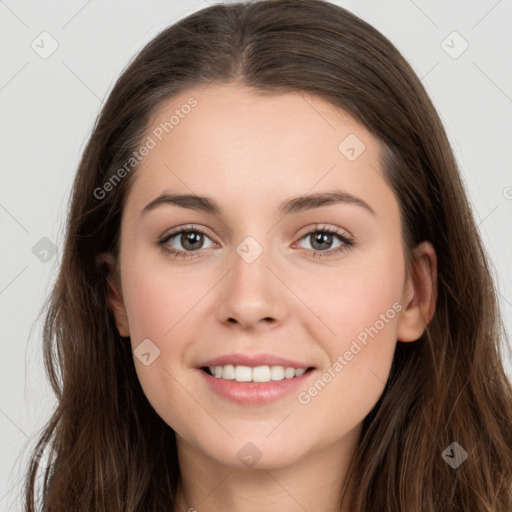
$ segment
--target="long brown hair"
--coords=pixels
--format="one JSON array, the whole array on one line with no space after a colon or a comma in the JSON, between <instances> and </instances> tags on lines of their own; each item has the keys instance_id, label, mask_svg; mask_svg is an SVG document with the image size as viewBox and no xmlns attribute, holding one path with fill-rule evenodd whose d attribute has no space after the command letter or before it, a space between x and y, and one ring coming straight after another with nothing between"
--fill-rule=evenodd
<instances>
[{"instance_id":1,"label":"long brown hair","mask_svg":"<svg viewBox=\"0 0 512 512\"><path fill-rule=\"evenodd\" d=\"M512 388L502 365L501 343L508 341L500 315L493 277L445 130L433 105L415 72L388 39L361 19L342 8L321 0L265 0L207 7L166 28L137 55L117 81L101 111L81 159L73 187L60 272L45 307L44 338L45 367L59 402L35 449L38 454L44 446L52 445L54 457L42 480L42 509L51 512L152 512L169 510L175 502L180 475L174 433L149 405L136 376L130 345L119 335L107 301L108 273L96 264L97 255L110 250L118 256L120 224L124 201L136 168L99 199L97 192L129 159L140 146L153 115L163 102L192 87L233 81L269 94L297 91L316 95L343 109L367 127L381 144L384 174L400 203L404 246L408 256L417 244L428 239L437 251L439 275L436 313L419 341L397 344L390 375L381 398L365 419L360 446L355 452L348 481L356 484L347 507L352 511L435 512L460 510L508 512L512 511ZM25 511L34 512L38 504L36 481L40 468L35 457L27 470ZM466 460L454 469L441 454L455 441L469 454Z\"/></svg>"}]
</instances>

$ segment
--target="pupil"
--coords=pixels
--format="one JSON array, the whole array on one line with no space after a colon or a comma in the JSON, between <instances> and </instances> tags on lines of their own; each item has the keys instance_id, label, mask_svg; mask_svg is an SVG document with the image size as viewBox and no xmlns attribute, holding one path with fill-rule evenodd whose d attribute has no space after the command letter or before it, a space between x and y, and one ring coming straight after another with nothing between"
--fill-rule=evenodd
<instances>
[{"instance_id":1,"label":"pupil","mask_svg":"<svg viewBox=\"0 0 512 512\"><path fill-rule=\"evenodd\" d=\"M319 244L319 245L331 242L332 235L328 233L319 233L314 237L314 241L313 246L315 249L315 244Z\"/></svg>"},{"instance_id":2,"label":"pupil","mask_svg":"<svg viewBox=\"0 0 512 512\"><path fill-rule=\"evenodd\" d=\"M189 247L192 245L196 243L201 242L202 238L202 234L193 232L183 233L185 242L184 244L182 240L183 247L188 248L194 249L196 247Z\"/></svg>"}]
</instances>

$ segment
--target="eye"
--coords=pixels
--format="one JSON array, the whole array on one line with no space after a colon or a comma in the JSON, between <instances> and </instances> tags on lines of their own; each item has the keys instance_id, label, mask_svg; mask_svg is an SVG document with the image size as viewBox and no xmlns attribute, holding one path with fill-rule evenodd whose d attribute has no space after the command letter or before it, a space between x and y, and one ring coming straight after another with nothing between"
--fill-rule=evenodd
<instances>
[{"instance_id":1,"label":"eye","mask_svg":"<svg viewBox=\"0 0 512 512\"><path fill-rule=\"evenodd\" d=\"M186 258L196 256L194 253L201 249L204 249L204 242L205 238L211 240L207 234L202 230L194 226L190 226L185 228L181 228L165 235L158 243L165 252L172 254L176 257ZM167 242L173 242L170 246Z\"/></svg>"},{"instance_id":2,"label":"eye","mask_svg":"<svg viewBox=\"0 0 512 512\"><path fill-rule=\"evenodd\" d=\"M345 234L335 229L326 227L321 227L317 226L315 230L309 232L300 239L305 240L309 242L310 248L314 256L322 257L325 254L330 256L347 250L355 245L354 241ZM340 243L332 249L326 251L337 239Z\"/></svg>"},{"instance_id":3,"label":"eye","mask_svg":"<svg viewBox=\"0 0 512 512\"><path fill-rule=\"evenodd\" d=\"M177 229L165 235L158 243L166 253L172 254L177 258L187 258L196 257L201 249L205 249L204 242L206 237L212 243L209 247L217 245L203 230L195 226L189 226ZM316 226L316 229L305 234L300 240L305 240L309 242L310 248L306 248L316 257L321 257L325 255L330 256L341 253L355 246L355 242L345 234L333 228ZM328 248L338 240L338 245L333 248Z\"/></svg>"}]
</instances>

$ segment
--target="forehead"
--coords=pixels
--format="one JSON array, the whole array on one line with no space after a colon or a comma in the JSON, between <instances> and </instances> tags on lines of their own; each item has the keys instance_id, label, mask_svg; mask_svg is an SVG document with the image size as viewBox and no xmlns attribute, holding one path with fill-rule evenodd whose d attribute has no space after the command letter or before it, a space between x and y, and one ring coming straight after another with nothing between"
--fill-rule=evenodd
<instances>
[{"instance_id":1,"label":"forehead","mask_svg":"<svg viewBox=\"0 0 512 512\"><path fill-rule=\"evenodd\" d=\"M127 206L139 209L164 190L217 197L227 203L235 199L247 209L258 208L252 199L259 203L281 202L285 197L336 188L340 188L362 196L377 209L386 199L393 200L393 195L383 177L379 159L380 151L377 139L363 126L345 112L319 97L298 92L265 94L239 85L211 85L203 89L190 89L164 102L154 114L146 130L145 141L151 141L151 148L143 158L134 173Z\"/></svg>"}]
</instances>

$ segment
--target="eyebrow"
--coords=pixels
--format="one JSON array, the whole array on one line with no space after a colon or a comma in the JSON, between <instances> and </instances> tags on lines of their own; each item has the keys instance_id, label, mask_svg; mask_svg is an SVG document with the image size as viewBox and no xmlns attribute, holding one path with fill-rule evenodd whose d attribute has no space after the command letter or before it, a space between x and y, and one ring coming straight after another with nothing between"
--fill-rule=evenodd
<instances>
[{"instance_id":1,"label":"eyebrow","mask_svg":"<svg viewBox=\"0 0 512 512\"><path fill-rule=\"evenodd\" d=\"M331 191L317 193L290 198L281 203L278 210L281 215L296 213L333 204L351 204L362 207L373 215L377 215L372 207L362 199L347 192L335 190ZM223 212L222 208L212 199L207 197L190 194L175 194L164 192L148 203L141 212L142 216L162 205L171 205L206 213L211 215L222 216Z\"/></svg>"}]
</instances>

